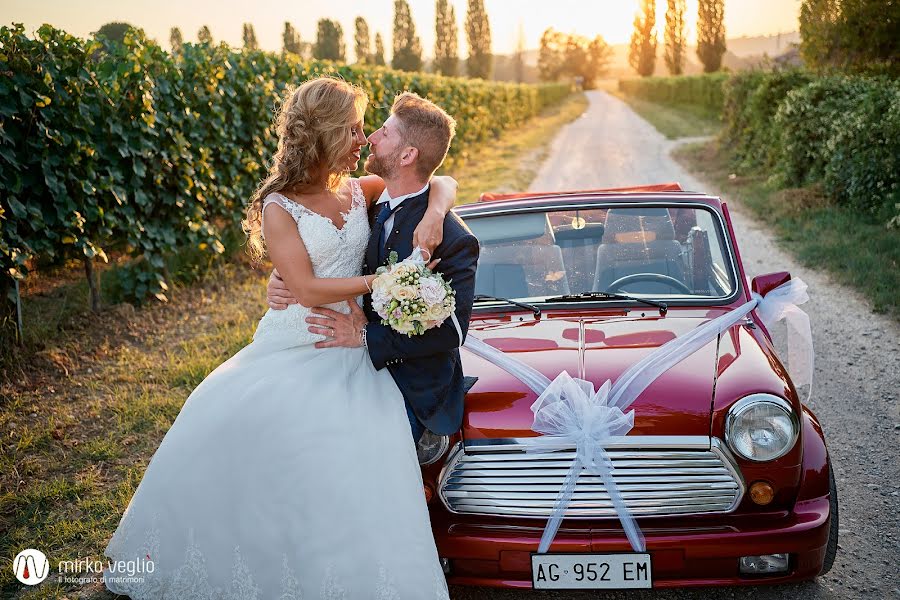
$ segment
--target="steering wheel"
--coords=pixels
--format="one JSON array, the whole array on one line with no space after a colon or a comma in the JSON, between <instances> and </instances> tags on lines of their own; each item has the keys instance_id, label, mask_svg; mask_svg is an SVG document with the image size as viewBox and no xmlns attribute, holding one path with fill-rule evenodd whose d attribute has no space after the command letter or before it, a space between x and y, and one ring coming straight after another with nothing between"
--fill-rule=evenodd
<instances>
[{"instance_id":1,"label":"steering wheel","mask_svg":"<svg viewBox=\"0 0 900 600\"><path fill-rule=\"evenodd\" d=\"M673 277L657 273L650 272L633 274L621 277L610 284L607 289L602 291L616 292L626 285L638 282L656 282L668 285L686 294L690 295L694 293L688 286L681 281Z\"/></svg>"}]
</instances>

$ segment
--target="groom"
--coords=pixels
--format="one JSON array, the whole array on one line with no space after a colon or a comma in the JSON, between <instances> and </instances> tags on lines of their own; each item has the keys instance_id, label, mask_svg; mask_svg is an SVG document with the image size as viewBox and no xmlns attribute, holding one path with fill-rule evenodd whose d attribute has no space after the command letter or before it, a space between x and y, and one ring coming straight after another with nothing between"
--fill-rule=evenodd
<instances>
[{"instance_id":1,"label":"groom","mask_svg":"<svg viewBox=\"0 0 900 600\"><path fill-rule=\"evenodd\" d=\"M455 291L456 311L440 326L410 337L381 324L381 319L373 309L370 295L365 295L363 311L351 300L351 313L345 314L318 307L314 312L324 317L307 317L311 332L325 335L332 340L318 343L317 347L355 347L365 345L375 369L388 368L404 397L414 439L418 441L426 429L438 434L452 434L461 427L465 390L459 349L465 338L473 305L475 274L479 251L478 241L458 216L451 212L444 219L443 240L429 259L441 259L434 270L441 273ZM369 136L370 154L364 165L367 172L380 176L385 182L386 190L370 211L371 234L363 267L364 274L371 274L388 260L389 253L395 250L401 260L412 253L413 232L427 209L430 178L445 158L455 131L455 121L437 105L407 91L397 97L383 126ZM268 287L269 304L283 304L290 294L281 280L273 276Z\"/></svg>"}]
</instances>

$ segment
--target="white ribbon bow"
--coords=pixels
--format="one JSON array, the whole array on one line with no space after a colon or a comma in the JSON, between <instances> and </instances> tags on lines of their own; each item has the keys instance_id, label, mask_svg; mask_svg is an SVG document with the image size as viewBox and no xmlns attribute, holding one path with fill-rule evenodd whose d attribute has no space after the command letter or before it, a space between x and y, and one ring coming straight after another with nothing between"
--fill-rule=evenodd
<instances>
[{"instance_id":1,"label":"white ribbon bow","mask_svg":"<svg viewBox=\"0 0 900 600\"><path fill-rule=\"evenodd\" d=\"M564 371L552 381L535 369L472 336L468 336L463 347L515 376L539 396L530 408L535 415L532 430L543 435L527 440L525 452L546 452L575 449L575 456L558 495L538 548L539 553L546 553L556 534L575 490L578 478L584 470L601 477L631 546L637 552L644 552L645 540L618 489L613 476L614 467L604 448L610 437L626 435L634 426L634 411L624 412L655 379L733 326L755 308L760 318L768 328L783 317L789 320L789 362L797 372L793 383L809 383L811 392L813 356L812 341L808 316L796 306L807 301L806 284L795 278L769 292L764 298L755 293L751 301L660 346L624 371L612 385L608 380L596 392L591 382L574 378ZM795 339L794 333L800 334L801 340Z\"/></svg>"}]
</instances>

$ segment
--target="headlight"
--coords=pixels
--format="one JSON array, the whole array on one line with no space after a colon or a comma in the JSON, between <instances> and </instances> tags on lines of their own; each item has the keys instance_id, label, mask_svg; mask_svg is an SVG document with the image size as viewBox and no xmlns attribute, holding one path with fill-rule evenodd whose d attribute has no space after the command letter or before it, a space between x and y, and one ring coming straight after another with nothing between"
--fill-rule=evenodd
<instances>
[{"instance_id":1,"label":"headlight","mask_svg":"<svg viewBox=\"0 0 900 600\"><path fill-rule=\"evenodd\" d=\"M433 464L445 454L449 446L449 436L443 435L438 435L426 430L420 439L417 445L417 452L419 464L425 466Z\"/></svg>"},{"instance_id":2,"label":"headlight","mask_svg":"<svg viewBox=\"0 0 900 600\"><path fill-rule=\"evenodd\" d=\"M738 401L730 409L726 419L726 440L730 448L740 456L749 460L758 462L771 461L784 456L793 446L799 434L799 425L796 415L788 402L779 397L766 394L753 394Z\"/></svg>"}]
</instances>

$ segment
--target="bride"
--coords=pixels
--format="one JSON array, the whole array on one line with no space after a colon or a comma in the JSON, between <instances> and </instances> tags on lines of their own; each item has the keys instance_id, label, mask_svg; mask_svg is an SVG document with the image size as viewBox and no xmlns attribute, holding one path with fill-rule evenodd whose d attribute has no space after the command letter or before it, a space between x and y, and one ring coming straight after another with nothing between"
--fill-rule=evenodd
<instances>
[{"instance_id":1,"label":"bride","mask_svg":"<svg viewBox=\"0 0 900 600\"><path fill-rule=\"evenodd\" d=\"M103 575L109 591L139 599L418 599L447 598L447 590L432 535L415 448L402 395L387 369L375 370L364 348L314 348L323 337L307 331L308 307L297 303L284 310L269 310L260 321L252 342L213 371L192 393L156 451L105 552L112 562ZM275 121L279 146L268 176L251 200L246 223L251 249L261 254L264 241L276 269L290 260L302 265L302 280L288 282L293 295L309 306L324 305L347 314L349 304L367 291L374 276L360 276L369 230L368 209L385 187L380 177L347 178L347 172L355 169L366 138L362 128L367 99L363 90L344 81L323 77L306 82L289 92ZM441 240L443 218L455 199L455 181L435 177L429 209L416 231L420 244L432 250ZM121 560L148 564L138 577L115 570Z\"/></svg>"}]
</instances>

